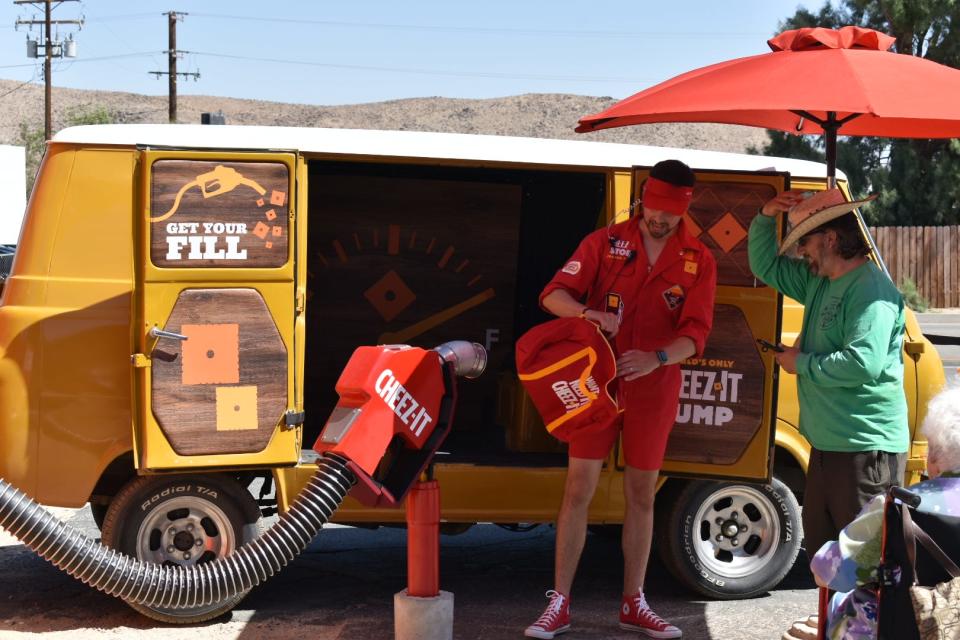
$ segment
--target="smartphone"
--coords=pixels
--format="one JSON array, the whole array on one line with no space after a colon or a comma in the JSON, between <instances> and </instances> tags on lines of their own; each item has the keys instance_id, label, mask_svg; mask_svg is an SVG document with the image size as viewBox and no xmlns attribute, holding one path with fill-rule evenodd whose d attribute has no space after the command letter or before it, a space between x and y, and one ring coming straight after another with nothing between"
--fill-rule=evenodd
<instances>
[{"instance_id":1,"label":"smartphone","mask_svg":"<svg viewBox=\"0 0 960 640\"><path fill-rule=\"evenodd\" d=\"M776 352L781 353L785 351L784 347L774 344L761 338L756 339L756 341L763 349L764 351L768 350L772 350Z\"/></svg>"}]
</instances>

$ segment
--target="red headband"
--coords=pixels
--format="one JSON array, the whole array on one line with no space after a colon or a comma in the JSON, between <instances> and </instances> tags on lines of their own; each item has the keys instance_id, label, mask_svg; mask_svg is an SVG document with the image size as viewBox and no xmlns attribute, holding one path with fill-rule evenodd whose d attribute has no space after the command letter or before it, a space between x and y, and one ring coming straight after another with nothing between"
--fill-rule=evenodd
<instances>
[{"instance_id":1,"label":"red headband","mask_svg":"<svg viewBox=\"0 0 960 640\"><path fill-rule=\"evenodd\" d=\"M642 203L644 207L669 213L673 215L680 216L686 212L693 195L693 187L683 186L676 186L662 180L649 176L644 186Z\"/></svg>"}]
</instances>

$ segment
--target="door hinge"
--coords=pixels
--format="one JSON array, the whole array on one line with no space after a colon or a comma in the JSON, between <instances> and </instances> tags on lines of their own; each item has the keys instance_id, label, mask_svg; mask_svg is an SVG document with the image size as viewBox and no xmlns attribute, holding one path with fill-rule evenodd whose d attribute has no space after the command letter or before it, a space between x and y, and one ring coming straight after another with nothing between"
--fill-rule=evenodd
<instances>
[{"instance_id":1,"label":"door hinge","mask_svg":"<svg viewBox=\"0 0 960 640\"><path fill-rule=\"evenodd\" d=\"M301 291L296 293L295 302L295 309L297 316L303 313L305 309L305 293Z\"/></svg>"},{"instance_id":2,"label":"door hinge","mask_svg":"<svg viewBox=\"0 0 960 640\"><path fill-rule=\"evenodd\" d=\"M151 359L144 354L140 353L136 353L131 355L131 362L134 368L151 368Z\"/></svg>"},{"instance_id":3,"label":"door hinge","mask_svg":"<svg viewBox=\"0 0 960 640\"><path fill-rule=\"evenodd\" d=\"M301 425L305 422L305 411L301 411L287 410L284 416L284 424L287 429L291 429Z\"/></svg>"}]
</instances>

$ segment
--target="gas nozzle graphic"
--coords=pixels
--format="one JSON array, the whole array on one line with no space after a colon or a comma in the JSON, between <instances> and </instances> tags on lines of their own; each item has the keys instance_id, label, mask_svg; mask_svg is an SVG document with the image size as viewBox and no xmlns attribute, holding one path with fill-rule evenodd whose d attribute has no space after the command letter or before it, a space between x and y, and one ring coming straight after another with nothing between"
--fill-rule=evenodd
<instances>
[{"instance_id":1,"label":"gas nozzle graphic","mask_svg":"<svg viewBox=\"0 0 960 640\"><path fill-rule=\"evenodd\" d=\"M211 171L201 174L194 180L185 184L180 188L170 209L162 215L150 218L151 223L161 222L174 215L179 208L183 196L190 188L199 187L202 195L205 199L226 194L243 185L254 189L261 197L267 192L260 184L253 180L245 177L238 171L230 167L218 165Z\"/></svg>"}]
</instances>

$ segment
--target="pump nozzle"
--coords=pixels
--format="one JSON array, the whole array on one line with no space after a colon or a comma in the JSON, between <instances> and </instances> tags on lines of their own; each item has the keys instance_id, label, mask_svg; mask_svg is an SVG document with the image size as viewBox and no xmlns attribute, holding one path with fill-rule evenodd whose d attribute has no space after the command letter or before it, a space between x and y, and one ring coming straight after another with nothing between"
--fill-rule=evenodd
<instances>
[{"instance_id":1,"label":"pump nozzle","mask_svg":"<svg viewBox=\"0 0 960 640\"><path fill-rule=\"evenodd\" d=\"M484 372L487 362L487 352L481 344L460 340L444 343L434 348L444 361L453 364L455 375L471 379L477 378Z\"/></svg>"}]
</instances>

